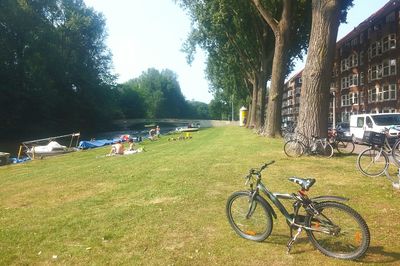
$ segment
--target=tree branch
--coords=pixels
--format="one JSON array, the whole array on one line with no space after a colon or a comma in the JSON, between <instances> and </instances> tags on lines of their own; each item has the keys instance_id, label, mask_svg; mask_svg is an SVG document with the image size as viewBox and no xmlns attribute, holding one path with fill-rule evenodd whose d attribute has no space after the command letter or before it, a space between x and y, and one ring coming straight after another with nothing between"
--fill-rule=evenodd
<instances>
[{"instance_id":1,"label":"tree branch","mask_svg":"<svg viewBox=\"0 0 400 266\"><path fill-rule=\"evenodd\" d=\"M262 17L267 23L271 28L275 35L277 33L278 29L278 22L267 9L264 8L261 3L260 0L250 0L254 5ZM285 0L285 4L286 6L286 2Z\"/></svg>"}]
</instances>

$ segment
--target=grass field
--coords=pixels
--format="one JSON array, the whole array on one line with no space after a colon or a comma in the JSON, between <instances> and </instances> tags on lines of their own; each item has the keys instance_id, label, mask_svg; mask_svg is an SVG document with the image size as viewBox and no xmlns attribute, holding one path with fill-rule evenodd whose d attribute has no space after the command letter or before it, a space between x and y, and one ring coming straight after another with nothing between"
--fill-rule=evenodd
<instances>
[{"instance_id":1,"label":"grass field","mask_svg":"<svg viewBox=\"0 0 400 266\"><path fill-rule=\"evenodd\" d=\"M248 129L232 127L205 129L192 134L193 139L182 141L167 141L167 136L156 142L145 142L146 152L132 155L105 157L109 147L77 152L57 157L34 161L23 164L0 167L0 265L40 265L53 264L76 265L258 265L303 265L400 264L400 192L394 189L388 179L363 177L355 168L355 156L339 157L328 159L309 157L294 159L287 158L282 151L283 143L281 139L269 139L255 135ZM371 232L371 244L367 255L358 262L341 261L327 257L315 250L303 233L290 254L286 255L286 244L289 238L289 232L284 219L279 213L274 223L274 230L269 238L260 244L239 238L230 227L225 214L225 202L232 192L246 189L243 177L251 167L256 167L272 159L277 161L264 174L264 181L271 190L278 192L294 192L298 186L286 180L289 176L315 177L317 182L310 191L310 196L325 195L336 195L350 198L349 205L357 210L367 221Z\"/></svg>"}]
</instances>

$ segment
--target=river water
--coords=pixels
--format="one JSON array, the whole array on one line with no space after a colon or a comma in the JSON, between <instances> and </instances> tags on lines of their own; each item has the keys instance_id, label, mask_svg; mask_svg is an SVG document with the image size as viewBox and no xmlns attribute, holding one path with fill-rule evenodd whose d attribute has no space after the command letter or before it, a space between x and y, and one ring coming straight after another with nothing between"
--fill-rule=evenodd
<instances>
[{"instance_id":1,"label":"river water","mask_svg":"<svg viewBox=\"0 0 400 266\"><path fill-rule=\"evenodd\" d=\"M152 127L147 127L143 124L131 126L130 125L129 129L119 129L115 131L101 132L94 133L90 134L86 133L81 133L80 140L103 139L111 139L118 138L122 135L131 135L132 137L136 137L141 136L143 139L148 137L149 131ZM33 140L43 137L32 136L31 138L27 139L5 140L0 139L0 152L5 152L10 153L10 157L16 157L18 153L21 142ZM186 126L186 124L179 124L163 123L159 124L160 128L160 133L163 135L175 130L178 127ZM52 137L57 136L57 134L56 134L47 137ZM64 145L69 145L66 143L60 143ZM66 141L69 142L70 138Z\"/></svg>"}]
</instances>

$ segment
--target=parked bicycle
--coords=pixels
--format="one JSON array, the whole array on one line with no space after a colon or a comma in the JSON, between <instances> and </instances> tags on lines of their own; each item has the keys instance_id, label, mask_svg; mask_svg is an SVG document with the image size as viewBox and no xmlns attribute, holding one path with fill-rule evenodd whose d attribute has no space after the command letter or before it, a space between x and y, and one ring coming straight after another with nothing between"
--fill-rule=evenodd
<instances>
[{"instance_id":1,"label":"parked bicycle","mask_svg":"<svg viewBox=\"0 0 400 266\"><path fill-rule=\"evenodd\" d=\"M364 219L353 209L339 201L347 201L348 199L336 196L322 196L309 198L306 193L313 185L316 180L311 178L292 177L288 180L300 185L301 189L296 193L289 194L273 193L265 186L261 179L261 172L275 161L270 161L258 169L251 169L245 179L251 190L234 192L227 200L226 211L229 222L235 232L240 236L246 239L256 241L262 241L269 237L273 228L273 221L272 217L277 218L275 211L264 197L260 194L260 190L272 202L285 217L290 230L290 239L286 246L288 254L300 233L305 230L310 241L319 251L328 256L341 259L357 259L364 255L370 244L370 232ZM293 201L293 213L289 213L280 200ZM298 231L293 236L293 230Z\"/></svg>"},{"instance_id":2,"label":"parked bicycle","mask_svg":"<svg viewBox=\"0 0 400 266\"><path fill-rule=\"evenodd\" d=\"M391 160L400 168L400 139L395 142L393 147L389 142L387 135L389 129L386 129L381 133L370 131L366 131L363 138L365 142L370 144L370 147L361 152L357 158L356 164L361 173L367 176L376 177L384 174L387 170L389 166Z\"/></svg>"},{"instance_id":3,"label":"parked bicycle","mask_svg":"<svg viewBox=\"0 0 400 266\"><path fill-rule=\"evenodd\" d=\"M284 146L284 151L287 156L292 157L299 157L303 155L303 154L307 154L321 156L329 158L333 156L333 147L326 138L322 138L315 136L308 138L304 135L300 133L296 133L296 136L292 139L287 141Z\"/></svg>"},{"instance_id":4,"label":"parked bicycle","mask_svg":"<svg viewBox=\"0 0 400 266\"><path fill-rule=\"evenodd\" d=\"M328 136L329 142L334 149L335 149L341 154L347 155L352 154L355 148L355 145L352 139L349 139L343 136L343 134L337 133L335 129L331 134L332 135Z\"/></svg>"}]
</instances>

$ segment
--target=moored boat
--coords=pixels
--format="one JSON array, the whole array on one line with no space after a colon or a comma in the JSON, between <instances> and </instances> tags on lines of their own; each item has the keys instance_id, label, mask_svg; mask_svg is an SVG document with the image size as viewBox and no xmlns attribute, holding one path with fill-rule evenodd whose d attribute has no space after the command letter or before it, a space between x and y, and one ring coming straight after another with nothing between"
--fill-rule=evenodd
<instances>
[{"instance_id":1,"label":"moored boat","mask_svg":"<svg viewBox=\"0 0 400 266\"><path fill-rule=\"evenodd\" d=\"M75 151L77 150L74 148L69 148L65 146L59 144L59 143L55 141L51 141L46 145L33 146L25 152L32 158L39 157L44 157L58 155Z\"/></svg>"}]
</instances>

